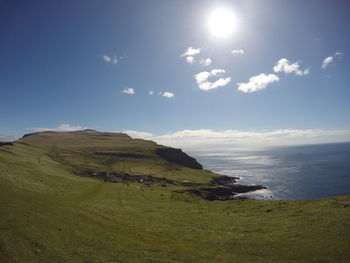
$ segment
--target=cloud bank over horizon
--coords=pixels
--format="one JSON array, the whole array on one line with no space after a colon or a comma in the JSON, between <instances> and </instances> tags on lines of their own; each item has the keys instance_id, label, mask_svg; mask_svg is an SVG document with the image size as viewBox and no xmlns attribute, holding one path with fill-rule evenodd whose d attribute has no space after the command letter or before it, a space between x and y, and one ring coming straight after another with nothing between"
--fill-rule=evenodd
<instances>
[{"instance_id":1,"label":"cloud bank over horizon","mask_svg":"<svg viewBox=\"0 0 350 263\"><path fill-rule=\"evenodd\" d=\"M23 130L32 132L36 132L53 131L57 131L61 132L74 131L80 130L89 129L89 127L71 125L67 123L63 123L58 126L53 128L43 127L35 127L23 128Z\"/></svg>"},{"instance_id":2,"label":"cloud bank over horizon","mask_svg":"<svg viewBox=\"0 0 350 263\"><path fill-rule=\"evenodd\" d=\"M155 135L148 132L128 130L122 131L134 138L148 139L167 146L182 148L188 150L204 150L202 151L232 150L244 148L254 148L280 146L285 146L311 144L331 143L344 142L350 142L350 130L304 129L306 130L292 129L269 130L252 131L232 130L216 131L209 129L201 129L197 130L183 130L171 133L160 135Z\"/></svg>"},{"instance_id":3,"label":"cloud bank over horizon","mask_svg":"<svg viewBox=\"0 0 350 263\"><path fill-rule=\"evenodd\" d=\"M20 137L9 135L0 134L0 142L11 142L16 140Z\"/></svg>"},{"instance_id":4,"label":"cloud bank over horizon","mask_svg":"<svg viewBox=\"0 0 350 263\"><path fill-rule=\"evenodd\" d=\"M160 144L172 147L181 148L186 150L203 151L221 151L271 147L329 143L350 142L350 129L288 129L266 130L236 130L232 129L224 130L200 129L194 130L186 129L157 135L149 132L132 130L123 130L122 132L127 134L134 138L138 138L155 141ZM50 131L65 132L90 129L90 127L62 123L56 127L36 127L24 128L21 130L32 132L39 132ZM20 137L0 134L0 141L13 141Z\"/></svg>"}]
</instances>

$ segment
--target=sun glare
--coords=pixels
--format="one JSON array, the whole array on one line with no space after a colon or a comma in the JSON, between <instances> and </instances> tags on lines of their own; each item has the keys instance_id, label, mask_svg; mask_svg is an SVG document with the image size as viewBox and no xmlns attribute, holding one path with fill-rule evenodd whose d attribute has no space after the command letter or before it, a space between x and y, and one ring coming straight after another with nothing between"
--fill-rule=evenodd
<instances>
[{"instance_id":1,"label":"sun glare","mask_svg":"<svg viewBox=\"0 0 350 263\"><path fill-rule=\"evenodd\" d=\"M237 22L234 13L230 10L228 9L222 8L216 10L212 12L209 18L208 25L209 29L213 36L218 37L226 37L232 34L236 27Z\"/></svg>"}]
</instances>

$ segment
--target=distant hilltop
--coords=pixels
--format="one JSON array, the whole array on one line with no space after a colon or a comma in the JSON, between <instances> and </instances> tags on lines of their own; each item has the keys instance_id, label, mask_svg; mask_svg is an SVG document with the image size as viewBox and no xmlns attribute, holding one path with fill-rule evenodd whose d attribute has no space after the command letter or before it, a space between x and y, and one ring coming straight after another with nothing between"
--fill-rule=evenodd
<instances>
[{"instance_id":1,"label":"distant hilltop","mask_svg":"<svg viewBox=\"0 0 350 263\"><path fill-rule=\"evenodd\" d=\"M48 131L25 134L18 142L38 146L44 146L49 147L54 146L60 148L75 148L82 149L80 148L100 147L110 150L120 148L122 145L122 151L131 151L136 153L141 152L143 156L148 158L155 155L171 163L194 169L203 169L202 165L181 150L156 144L155 142L147 140L135 139L124 133L101 132L91 129L66 132Z\"/></svg>"}]
</instances>

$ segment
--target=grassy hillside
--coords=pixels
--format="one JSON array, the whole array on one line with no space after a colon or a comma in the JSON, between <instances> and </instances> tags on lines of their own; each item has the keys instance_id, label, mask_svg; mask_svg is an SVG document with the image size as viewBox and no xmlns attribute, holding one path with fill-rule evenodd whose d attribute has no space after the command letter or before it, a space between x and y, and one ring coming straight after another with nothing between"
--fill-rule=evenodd
<instances>
[{"instance_id":1,"label":"grassy hillside","mask_svg":"<svg viewBox=\"0 0 350 263\"><path fill-rule=\"evenodd\" d=\"M257 201L253 200L207 201L193 195L175 192L183 186L154 184L149 188L140 183L108 183L92 178L73 175L89 169L166 177L173 180L200 183L207 183L216 175L206 171L184 168L161 159L153 153L157 145L149 141L133 140L125 135L88 133L52 133L48 132L25 137L11 146L0 146L0 262L191 262L350 262L350 196L342 196L309 201ZM135 153L135 158L124 157L120 153ZM96 154L96 152L111 152L115 155Z\"/></svg>"},{"instance_id":2,"label":"grassy hillside","mask_svg":"<svg viewBox=\"0 0 350 263\"><path fill-rule=\"evenodd\" d=\"M64 133L62 132L44 132L27 136L17 142L21 144L31 145L45 150L45 154L54 160L72 168L77 173L89 170L98 170L110 172L117 172L133 174L146 175L171 178L175 180L202 183L208 182L216 174L206 171L202 171L188 168L173 164L161 158L155 153L155 149L160 148L166 148L153 142L139 139L133 139L125 134L98 132L91 130L80 131ZM132 154L138 158L133 158L123 157L123 154Z\"/></svg>"}]
</instances>

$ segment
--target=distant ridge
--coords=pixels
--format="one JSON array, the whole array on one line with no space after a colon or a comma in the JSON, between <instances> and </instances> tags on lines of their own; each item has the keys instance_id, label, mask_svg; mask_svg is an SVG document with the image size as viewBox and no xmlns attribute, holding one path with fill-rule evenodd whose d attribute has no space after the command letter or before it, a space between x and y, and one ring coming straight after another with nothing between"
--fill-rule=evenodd
<instances>
[{"instance_id":1,"label":"distant ridge","mask_svg":"<svg viewBox=\"0 0 350 263\"><path fill-rule=\"evenodd\" d=\"M114 156L117 161L117 156L143 156L146 158L160 158L170 163L193 169L202 170L202 165L198 163L195 159L184 153L181 149L177 149L160 145L150 140L134 139L124 133L102 132L91 129L83 129L85 130L69 131L65 132L57 131L47 131L31 133L24 135L18 142L37 146L52 147L56 147L67 150L68 149L75 149L77 150L92 148L96 150L90 154L95 156L98 151L99 156L106 151L105 156Z\"/></svg>"}]
</instances>

